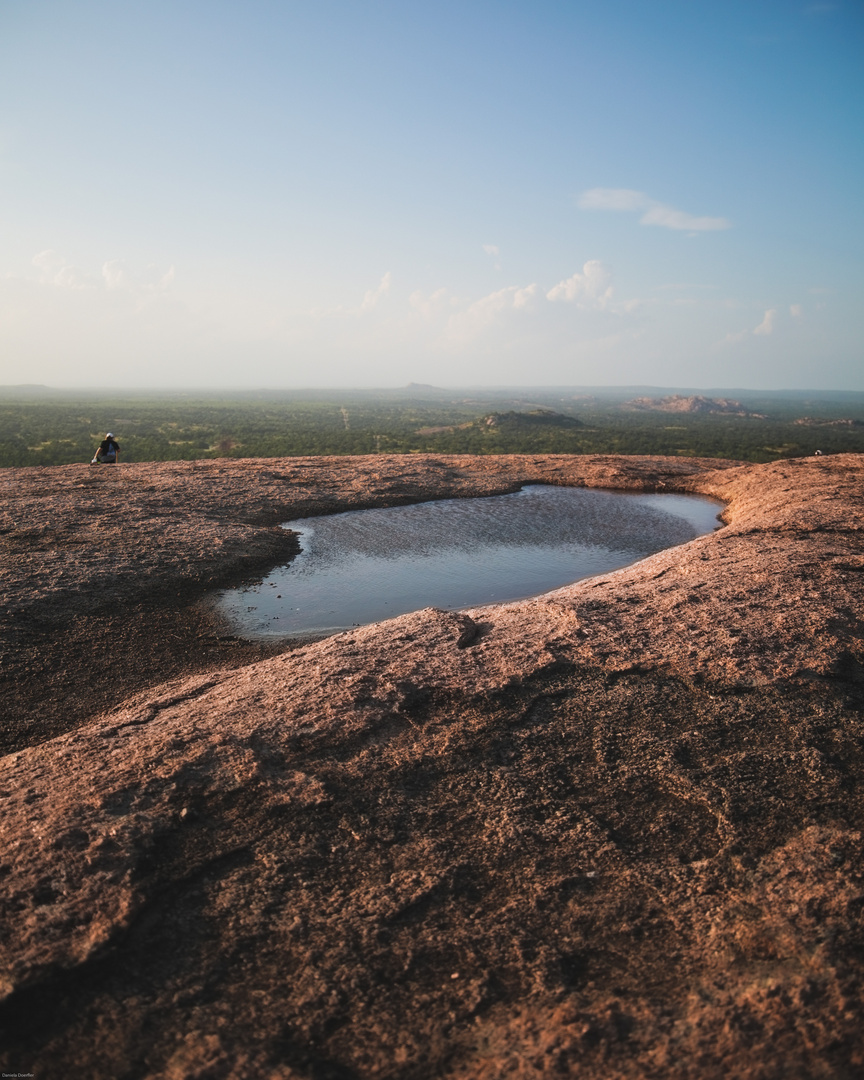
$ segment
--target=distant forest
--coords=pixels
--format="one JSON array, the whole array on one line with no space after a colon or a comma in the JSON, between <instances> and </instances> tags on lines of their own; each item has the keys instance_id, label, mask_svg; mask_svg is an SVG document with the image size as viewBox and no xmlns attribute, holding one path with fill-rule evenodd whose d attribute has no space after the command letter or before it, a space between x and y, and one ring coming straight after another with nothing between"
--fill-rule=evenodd
<instances>
[{"instance_id":1,"label":"distant forest","mask_svg":"<svg viewBox=\"0 0 864 1080\"><path fill-rule=\"evenodd\" d=\"M448 391L415 386L393 391L268 391L222 394L65 392L36 387L0 387L0 466L38 466L88 462L107 430L117 435L123 462L315 455L347 455L420 452L482 454L516 453L645 454L721 457L757 462L821 453L864 452L864 393L761 393L722 391L674 391L645 388L579 391L571 389Z\"/></svg>"}]
</instances>

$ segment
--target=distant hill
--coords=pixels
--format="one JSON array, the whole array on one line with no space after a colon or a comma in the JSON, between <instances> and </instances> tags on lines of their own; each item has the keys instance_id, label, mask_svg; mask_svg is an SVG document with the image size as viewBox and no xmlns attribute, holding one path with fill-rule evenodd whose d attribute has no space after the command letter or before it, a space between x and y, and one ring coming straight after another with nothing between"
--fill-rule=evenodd
<instances>
[{"instance_id":1,"label":"distant hill","mask_svg":"<svg viewBox=\"0 0 864 1080\"><path fill-rule=\"evenodd\" d=\"M495 433L504 435L529 434L533 432L573 430L586 426L579 420L548 409L537 408L526 412L511 410L504 412L495 412L461 424L428 426L416 429L416 434L424 436L438 435L473 429L485 434Z\"/></svg>"},{"instance_id":2,"label":"distant hill","mask_svg":"<svg viewBox=\"0 0 864 1080\"><path fill-rule=\"evenodd\" d=\"M573 429L585 427L583 423L578 419L545 409L535 409L528 412L520 412L513 410L489 414L475 423L488 428L495 427L509 431L516 430L525 430L541 428L558 428Z\"/></svg>"},{"instance_id":3,"label":"distant hill","mask_svg":"<svg viewBox=\"0 0 864 1080\"><path fill-rule=\"evenodd\" d=\"M700 414L724 414L765 419L765 414L748 411L739 400L727 398L711 398L700 395L686 396L675 394L661 398L639 397L624 403L622 407L636 411L660 411L676 413Z\"/></svg>"},{"instance_id":4,"label":"distant hill","mask_svg":"<svg viewBox=\"0 0 864 1080\"><path fill-rule=\"evenodd\" d=\"M43 384L12 384L10 385L0 385L0 396L12 396L31 395L35 394L42 395L48 394L56 392L53 388Z\"/></svg>"}]
</instances>

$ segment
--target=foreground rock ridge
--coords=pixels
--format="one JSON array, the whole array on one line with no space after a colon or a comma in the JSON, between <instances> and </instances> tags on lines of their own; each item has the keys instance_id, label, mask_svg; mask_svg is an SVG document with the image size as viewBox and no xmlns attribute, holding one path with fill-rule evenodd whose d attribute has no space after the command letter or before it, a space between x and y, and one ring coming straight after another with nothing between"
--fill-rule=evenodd
<instances>
[{"instance_id":1,"label":"foreground rock ridge","mask_svg":"<svg viewBox=\"0 0 864 1080\"><path fill-rule=\"evenodd\" d=\"M413 455L3 470L0 533L4 597L0 812L0 1058L5 1072L108 1078L623 1077L859 1077L864 1069L862 824L864 660L864 455L842 455L755 466L701 459ZM705 494L718 500L722 529L624 569L525 602L455 613L429 609L313 643L239 643L208 611L205 592L285 562L296 542L277 522L346 508L501 493L530 482Z\"/></svg>"}]
</instances>

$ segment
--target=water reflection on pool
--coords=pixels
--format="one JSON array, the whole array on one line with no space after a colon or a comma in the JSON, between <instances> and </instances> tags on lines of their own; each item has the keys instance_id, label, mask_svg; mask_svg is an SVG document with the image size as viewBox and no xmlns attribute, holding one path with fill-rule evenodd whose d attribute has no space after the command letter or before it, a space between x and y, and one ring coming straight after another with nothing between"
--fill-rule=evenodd
<instances>
[{"instance_id":1,"label":"water reflection on pool","mask_svg":"<svg viewBox=\"0 0 864 1080\"><path fill-rule=\"evenodd\" d=\"M431 606L453 610L515 600L544 593L586 577L603 574L718 528L719 504L701 497L626 493L532 485L512 494L487 498L447 500L392 508L349 512L284 523L300 534L301 553L254 587L222 592L217 606L244 637L323 635Z\"/></svg>"}]
</instances>

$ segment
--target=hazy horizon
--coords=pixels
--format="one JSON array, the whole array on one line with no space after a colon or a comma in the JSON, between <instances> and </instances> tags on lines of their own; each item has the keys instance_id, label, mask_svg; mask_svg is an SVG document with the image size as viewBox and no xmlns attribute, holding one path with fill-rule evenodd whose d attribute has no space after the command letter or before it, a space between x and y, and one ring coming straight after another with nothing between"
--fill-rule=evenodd
<instances>
[{"instance_id":1,"label":"hazy horizon","mask_svg":"<svg viewBox=\"0 0 864 1080\"><path fill-rule=\"evenodd\" d=\"M864 390L806 387L753 388L724 386L705 387L685 386L666 386L646 383L612 386L608 385L526 384L500 385L462 385L440 386L411 383L398 386L299 386L294 387L258 386L211 387L202 385L149 387L143 386L51 386L44 384L0 384L0 393L82 395L166 395L271 395L288 398L292 395L325 394L356 394L372 396L376 394L461 394L496 395L533 393L539 395L560 394L594 395L615 397L636 394L703 396L784 397L796 398L808 396L832 398L864 397Z\"/></svg>"},{"instance_id":2,"label":"hazy horizon","mask_svg":"<svg viewBox=\"0 0 864 1080\"><path fill-rule=\"evenodd\" d=\"M250 3L81 0L7 0L0 8L0 226L0 384L46 384L63 389L169 392L328 389L399 389L412 382L456 389L596 386L841 392L864 390L864 212L860 193L864 174L864 8L856 2L711 3L559 0L534 9L505 0L424 6L384 1L323 0L314 6L259 0Z\"/></svg>"}]
</instances>

